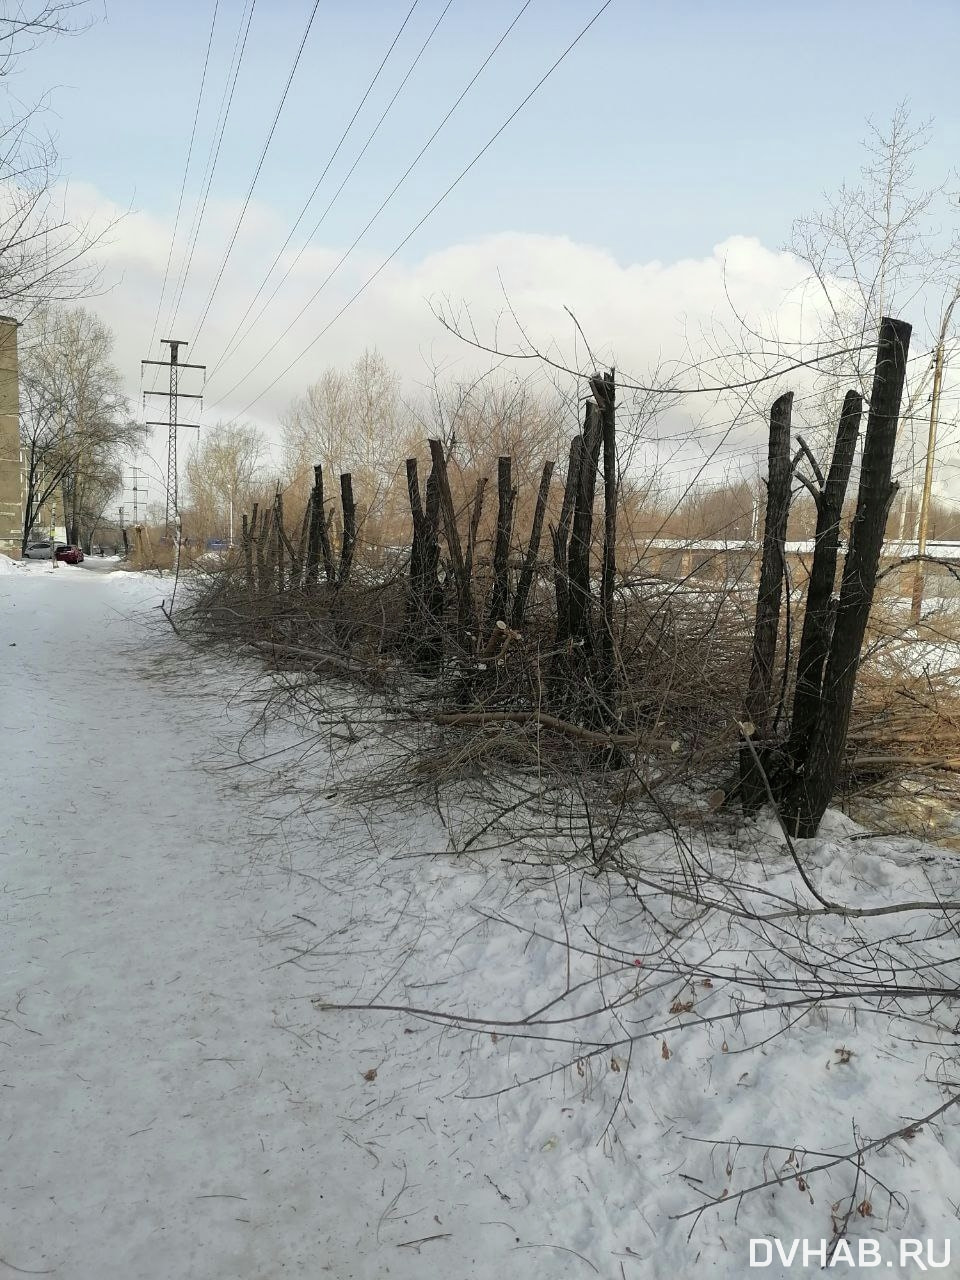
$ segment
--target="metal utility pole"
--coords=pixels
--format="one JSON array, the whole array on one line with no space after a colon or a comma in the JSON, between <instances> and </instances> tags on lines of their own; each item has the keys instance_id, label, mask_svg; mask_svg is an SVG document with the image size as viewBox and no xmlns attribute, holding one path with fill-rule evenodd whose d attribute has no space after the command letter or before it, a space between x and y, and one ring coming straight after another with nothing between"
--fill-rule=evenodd
<instances>
[{"instance_id":1,"label":"metal utility pole","mask_svg":"<svg viewBox=\"0 0 960 1280\"><path fill-rule=\"evenodd\" d=\"M146 495L148 492L148 486L137 483L144 478L143 473L137 466L131 466L131 483L129 487L132 495L133 523L135 524L139 523L139 509L140 505L146 506L146 500L141 505L140 494Z\"/></svg>"},{"instance_id":2,"label":"metal utility pole","mask_svg":"<svg viewBox=\"0 0 960 1280\"><path fill-rule=\"evenodd\" d=\"M145 391L144 395L158 395L168 398L168 418L166 422L146 421L148 427L168 427L167 481L166 486L165 537L170 537L171 520L176 520L178 509L177 432L179 426L200 430L198 423L178 423L178 398L202 400L202 394L179 392L179 377L181 369L194 369L207 370L205 365L183 363L179 361L179 349L188 345L184 340L162 339L162 344L170 347L170 357L169 361L143 360L140 366L152 365L169 369L169 391Z\"/></svg>"},{"instance_id":3,"label":"metal utility pole","mask_svg":"<svg viewBox=\"0 0 960 1280\"><path fill-rule=\"evenodd\" d=\"M952 302L944 319L935 354L935 362L924 479L921 497L917 535L917 556L912 596L911 619L912 625L918 625L921 618L925 581L924 562L926 551L938 424L939 403L944 369L944 351L946 330L953 310Z\"/></svg>"}]
</instances>

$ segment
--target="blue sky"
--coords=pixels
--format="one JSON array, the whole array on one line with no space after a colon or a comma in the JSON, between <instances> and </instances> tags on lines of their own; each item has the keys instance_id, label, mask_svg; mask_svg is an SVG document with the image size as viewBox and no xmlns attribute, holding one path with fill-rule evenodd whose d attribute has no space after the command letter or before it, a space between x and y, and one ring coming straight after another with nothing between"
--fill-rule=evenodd
<instances>
[{"instance_id":1,"label":"blue sky","mask_svg":"<svg viewBox=\"0 0 960 1280\"><path fill-rule=\"evenodd\" d=\"M708 321L728 244L737 246L745 297L763 306L790 273L778 256L795 216L818 206L825 191L856 175L867 116L883 121L904 98L916 119L934 117L934 130L917 178L932 184L948 176L960 137L954 61L960 42L960 5L932 0L912 7L856 0L838 4L613 0L598 22L471 173L403 250L382 294L375 289L288 373L284 371L474 155L595 11L600 0L533 0L468 97L334 282L253 375L249 368L289 322L377 206L518 11L521 0L455 0L386 123L269 315L212 389L222 398L238 375L250 375L242 392L221 399L219 412L247 411L247 397L276 380L255 411L273 420L325 363L345 361L373 340L401 365L428 361L438 331L425 300L440 291L490 309L504 287L515 288L546 326L566 324L562 306L590 307L597 340L642 358L655 353L659 332L677 322L669 307ZM114 289L99 305L118 332L118 356L133 371L150 343L214 0L171 0L162 7L137 0L106 0L105 17L74 38L51 41L24 59L12 88L27 101L52 88L49 126L58 136L63 171L87 209L133 209L107 258ZM239 239L193 359L214 363L312 186L413 0L322 0ZM258 0L204 225L177 324L179 336L192 337L314 0ZM421 0L304 225L311 227L437 19L446 0ZM174 265L193 212L244 0L221 0Z\"/></svg>"},{"instance_id":2,"label":"blue sky","mask_svg":"<svg viewBox=\"0 0 960 1280\"><path fill-rule=\"evenodd\" d=\"M411 251L502 229L560 233L609 248L620 259L696 256L731 234L756 235L773 248L786 240L792 215L816 204L820 193L856 169L865 116L885 118L904 97L918 117L934 116L937 128L926 166L937 177L954 164L959 130L954 58L960 43L960 5L925 2L910 9L884 3L648 3L614 0L603 17L411 247ZM16 87L26 97L51 84L65 172L94 183L111 198L162 214L174 211L213 2L174 0L161 7L136 0L107 0L107 18L76 39L52 43L31 57ZM323 0L257 190L284 213L295 213L408 7L408 0ZM424 202L486 138L597 7L593 0L535 0L430 154L373 243L386 248ZM424 139L520 6L500 0L456 0L384 128L383 145L368 152L355 196L379 194L399 155ZM308 0L259 0L214 186L221 196L242 196L312 3ZM221 0L199 141L202 153L241 12L241 0ZM439 0L421 0L369 106L373 118L443 6ZM332 238L347 235L355 224L355 201L346 200L327 226Z\"/></svg>"}]
</instances>

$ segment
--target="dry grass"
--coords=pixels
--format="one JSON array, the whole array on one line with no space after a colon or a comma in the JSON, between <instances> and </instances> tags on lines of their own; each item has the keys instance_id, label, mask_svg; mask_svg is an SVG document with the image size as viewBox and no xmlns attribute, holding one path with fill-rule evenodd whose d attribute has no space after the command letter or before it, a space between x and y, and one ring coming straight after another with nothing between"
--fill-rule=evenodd
<instances>
[{"instance_id":1,"label":"dry grass","mask_svg":"<svg viewBox=\"0 0 960 1280\"><path fill-rule=\"evenodd\" d=\"M325 679L376 693L392 726L407 725L402 748L393 759L389 787L433 785L478 776L572 779L618 805L631 796L682 819L708 808L736 765L738 734L752 635L752 589L740 582L678 583L636 573L617 596L618 685L615 718L597 732L590 708L609 696L584 681L571 698L566 650L555 643L556 616L551 583L543 571L522 634L507 630L488 653L487 629L467 646L457 641L454 600L445 599L436 665L420 661L428 623L411 611L403 565L390 570L360 561L347 585L251 592L240 559L194 566L187 626L208 642L246 647L284 677L285 695L295 699ZM960 765L960 671L923 661L926 651L905 625L902 602L893 596L878 602L861 673L838 801L881 826L928 831L932 806L945 827ZM958 622L946 614L928 625L921 640L935 656L960 638ZM789 677L784 684L779 730L785 734L792 694ZM480 618L486 602L482 568L477 577ZM792 617L791 634L798 636L803 617Z\"/></svg>"}]
</instances>

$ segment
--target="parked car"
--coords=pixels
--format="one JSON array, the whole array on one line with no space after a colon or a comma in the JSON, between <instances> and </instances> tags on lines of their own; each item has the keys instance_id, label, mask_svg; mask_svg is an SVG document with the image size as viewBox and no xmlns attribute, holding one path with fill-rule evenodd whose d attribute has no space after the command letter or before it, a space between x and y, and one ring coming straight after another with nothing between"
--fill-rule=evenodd
<instances>
[{"instance_id":1,"label":"parked car","mask_svg":"<svg viewBox=\"0 0 960 1280\"><path fill-rule=\"evenodd\" d=\"M58 561L70 564L79 564L84 561L84 555L81 548L70 544L56 543L56 557ZM50 559L52 543L48 540L41 540L29 544L24 552L24 558L37 559Z\"/></svg>"}]
</instances>

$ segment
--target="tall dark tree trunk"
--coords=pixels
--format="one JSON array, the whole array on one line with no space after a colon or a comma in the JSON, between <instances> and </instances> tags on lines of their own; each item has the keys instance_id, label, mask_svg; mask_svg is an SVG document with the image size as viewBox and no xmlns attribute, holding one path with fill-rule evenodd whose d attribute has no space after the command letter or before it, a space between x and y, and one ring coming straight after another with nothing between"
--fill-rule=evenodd
<instances>
[{"instance_id":1,"label":"tall dark tree trunk","mask_svg":"<svg viewBox=\"0 0 960 1280\"><path fill-rule=\"evenodd\" d=\"M423 567L424 597L428 625L423 632L423 642L419 651L419 659L427 670L435 671L441 666L443 655L443 634L442 629L444 602L444 590L439 578L440 554L439 534L441 519L440 509L441 505L440 488L435 470L431 469L426 481L423 532Z\"/></svg>"},{"instance_id":2,"label":"tall dark tree trunk","mask_svg":"<svg viewBox=\"0 0 960 1280\"><path fill-rule=\"evenodd\" d=\"M510 604L509 557L512 534L516 493L512 483L512 459L508 456L501 456L498 461L498 508L493 560L493 587L489 609L488 624L491 628L499 621L506 622Z\"/></svg>"},{"instance_id":3,"label":"tall dark tree trunk","mask_svg":"<svg viewBox=\"0 0 960 1280\"><path fill-rule=\"evenodd\" d=\"M767 495L760 579L758 591L753 644L747 692L744 704L744 718L764 767L769 758L772 711L772 688L785 574L785 541L790 502L791 476L790 438L793 392L778 397L771 408L769 433ZM745 812L754 813L766 800L766 786L753 754L745 744L741 746L741 798Z\"/></svg>"},{"instance_id":4,"label":"tall dark tree trunk","mask_svg":"<svg viewBox=\"0 0 960 1280\"><path fill-rule=\"evenodd\" d=\"M815 494L817 520L813 558L807 592L804 621L798 656L795 693L787 753L793 769L803 768L820 707L823 670L829 647L831 631L832 598L836 582L842 511L853 462L862 414L862 397L852 389L845 396L831 463L826 480Z\"/></svg>"},{"instance_id":5,"label":"tall dark tree trunk","mask_svg":"<svg viewBox=\"0 0 960 1280\"><path fill-rule=\"evenodd\" d=\"M280 578L280 589L285 590L287 586L298 584L300 572L300 563L296 549L286 531L282 491L278 487L275 506L279 555L278 562ZM285 560L289 560L289 580L286 573Z\"/></svg>"},{"instance_id":6,"label":"tall dark tree trunk","mask_svg":"<svg viewBox=\"0 0 960 1280\"><path fill-rule=\"evenodd\" d=\"M246 513L242 514L241 541L245 571L245 583L248 594L252 594L254 587L253 560L253 553L252 538L256 521L257 507L254 503L253 512L253 522L249 520Z\"/></svg>"},{"instance_id":7,"label":"tall dark tree trunk","mask_svg":"<svg viewBox=\"0 0 960 1280\"><path fill-rule=\"evenodd\" d=\"M308 541L307 566L307 585L316 585L319 580L319 568L322 561L326 581L331 585L335 580L335 570L329 536L325 506L323 471L321 464L315 464L314 469L314 484L310 499L311 519Z\"/></svg>"},{"instance_id":8,"label":"tall dark tree trunk","mask_svg":"<svg viewBox=\"0 0 960 1280\"><path fill-rule=\"evenodd\" d=\"M457 594L458 610L458 639L464 647L471 648L470 637L476 633L473 614L472 588L465 561L456 520L456 516L442 442L437 439L429 439L429 443L447 549Z\"/></svg>"},{"instance_id":9,"label":"tall dark tree trunk","mask_svg":"<svg viewBox=\"0 0 960 1280\"><path fill-rule=\"evenodd\" d=\"M886 524L896 489L891 474L911 330L907 323L884 317L881 323L856 508L842 574L841 590L823 682L820 710L803 771L796 776L786 807L788 820L798 836L813 837L835 791L843 758L863 640L872 604Z\"/></svg>"},{"instance_id":10,"label":"tall dark tree trunk","mask_svg":"<svg viewBox=\"0 0 960 1280\"><path fill-rule=\"evenodd\" d=\"M356 509L352 484L352 477L348 472L340 475L341 501L343 516L343 535L337 581L341 586L348 580L352 564L357 534Z\"/></svg>"},{"instance_id":11,"label":"tall dark tree trunk","mask_svg":"<svg viewBox=\"0 0 960 1280\"><path fill-rule=\"evenodd\" d=\"M301 522L296 548L296 564L295 577L297 586L301 586L305 584L309 534L312 521L312 500L308 499Z\"/></svg>"},{"instance_id":12,"label":"tall dark tree trunk","mask_svg":"<svg viewBox=\"0 0 960 1280\"><path fill-rule=\"evenodd\" d=\"M591 618L592 594L590 580L590 559L594 500L603 429L600 411L595 401L589 400L586 405L581 462L568 553L569 637L584 644L585 651L592 652Z\"/></svg>"},{"instance_id":13,"label":"tall dark tree trunk","mask_svg":"<svg viewBox=\"0 0 960 1280\"><path fill-rule=\"evenodd\" d=\"M424 515L420 491L417 458L407 458L406 465L407 487L413 526L409 567L408 619L421 611L425 597L424 584Z\"/></svg>"},{"instance_id":14,"label":"tall dark tree trunk","mask_svg":"<svg viewBox=\"0 0 960 1280\"><path fill-rule=\"evenodd\" d=\"M274 506L273 557L276 574L277 590L281 593L285 592L286 584L285 553L286 539L283 522L283 500L281 491L278 485L275 495Z\"/></svg>"},{"instance_id":15,"label":"tall dark tree trunk","mask_svg":"<svg viewBox=\"0 0 960 1280\"><path fill-rule=\"evenodd\" d=\"M519 577L510 623L514 630L520 630L524 624L527 603L536 571L539 551L554 465L553 461L547 461L543 467L530 536L524 561Z\"/></svg>"},{"instance_id":16,"label":"tall dark tree trunk","mask_svg":"<svg viewBox=\"0 0 960 1280\"><path fill-rule=\"evenodd\" d=\"M614 615L614 594L616 563L617 462L616 457L616 391L614 374L612 370L603 376L591 379L591 389L599 406L602 434L604 489L604 534L600 594L602 625L600 640L601 680L606 696L611 697L616 684L616 637Z\"/></svg>"},{"instance_id":17,"label":"tall dark tree trunk","mask_svg":"<svg viewBox=\"0 0 960 1280\"><path fill-rule=\"evenodd\" d=\"M478 535L487 483L487 477L480 477L476 482L474 498L471 508L468 530L467 545L464 558L464 569L466 580L470 588L472 598L473 569Z\"/></svg>"},{"instance_id":18,"label":"tall dark tree trunk","mask_svg":"<svg viewBox=\"0 0 960 1280\"><path fill-rule=\"evenodd\" d=\"M407 631L411 632L417 664L427 672L436 671L442 655L441 627L443 604L443 592L439 580L439 491L434 470L430 472L426 485L426 506L421 501L417 460L411 457L406 462L407 486L413 522L413 534L409 574L409 588L407 612Z\"/></svg>"},{"instance_id":19,"label":"tall dark tree trunk","mask_svg":"<svg viewBox=\"0 0 960 1280\"><path fill-rule=\"evenodd\" d=\"M557 527L551 529L554 558L554 578L557 618L556 642L559 647L567 640L570 632L570 596L568 572L570 527L577 493L579 488L583 454L583 436L578 434L571 443L561 510Z\"/></svg>"},{"instance_id":20,"label":"tall dark tree trunk","mask_svg":"<svg viewBox=\"0 0 960 1280\"><path fill-rule=\"evenodd\" d=\"M268 517L268 511L264 510L260 517L260 526L256 541L255 549L257 569L257 579L258 591L261 596L267 595L270 589L269 576L269 566L267 552L267 543L270 533L271 521Z\"/></svg>"}]
</instances>

